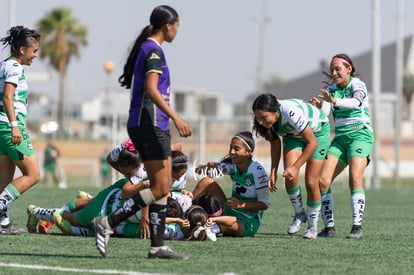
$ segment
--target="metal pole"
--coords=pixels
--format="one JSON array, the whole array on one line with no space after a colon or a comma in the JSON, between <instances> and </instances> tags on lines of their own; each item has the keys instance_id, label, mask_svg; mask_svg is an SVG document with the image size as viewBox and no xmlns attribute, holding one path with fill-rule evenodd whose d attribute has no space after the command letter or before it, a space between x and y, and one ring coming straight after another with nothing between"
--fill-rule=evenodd
<instances>
[{"instance_id":1,"label":"metal pole","mask_svg":"<svg viewBox=\"0 0 414 275\"><path fill-rule=\"evenodd\" d=\"M13 0L9 0L9 26L10 28L15 25L15 1Z\"/></svg>"},{"instance_id":2,"label":"metal pole","mask_svg":"<svg viewBox=\"0 0 414 275\"><path fill-rule=\"evenodd\" d=\"M261 14L259 20L259 39L258 41L259 45L258 58L258 62L256 74L256 87L257 91L255 92L260 92L260 91L263 87L263 82L262 78L263 70L264 57L265 35L265 30L266 24L270 21L269 17L266 16L267 8L267 2L268 1L264 0L262 2L262 7Z\"/></svg>"},{"instance_id":3,"label":"metal pole","mask_svg":"<svg viewBox=\"0 0 414 275\"><path fill-rule=\"evenodd\" d=\"M372 80L373 78L372 84L374 108L373 126L374 130L375 140L373 152L373 169L372 186L375 188L380 188L381 184L381 180L379 174L379 169L378 169L380 158L380 131L379 114L380 106L381 80L381 59L380 36L380 0L372 0Z\"/></svg>"},{"instance_id":4,"label":"metal pole","mask_svg":"<svg viewBox=\"0 0 414 275\"><path fill-rule=\"evenodd\" d=\"M402 113L403 105L402 107L403 93L403 72L404 68L403 61L403 55L404 47L403 42L404 20L404 0L398 0L397 7L397 28L396 51L396 79L395 88L397 99L396 109L395 116L395 162L396 164L394 174L394 180L398 186L400 179L399 170L400 172L400 161L401 139L401 127Z\"/></svg>"}]
</instances>

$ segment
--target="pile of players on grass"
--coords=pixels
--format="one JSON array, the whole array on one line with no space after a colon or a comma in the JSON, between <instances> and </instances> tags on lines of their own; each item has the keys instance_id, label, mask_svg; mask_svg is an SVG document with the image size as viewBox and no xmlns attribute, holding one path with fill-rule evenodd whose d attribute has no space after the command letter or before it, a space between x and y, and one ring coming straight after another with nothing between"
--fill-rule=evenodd
<instances>
[{"instance_id":1,"label":"pile of players on grass","mask_svg":"<svg viewBox=\"0 0 414 275\"><path fill-rule=\"evenodd\" d=\"M172 183L168 200L164 238L171 240L206 240L217 241L217 234L225 236L253 236L258 230L263 212L269 206L269 192L267 191L258 197L255 191L254 196L260 206L257 211L244 211L238 206L246 199L238 196L251 196L257 187L251 184L252 192L237 192L236 185L230 200L225 194L219 184L208 174L214 174L216 170L223 174L234 175L238 165L246 165L254 171L263 171L253 177L261 180L257 183L267 187L267 178L263 168L259 163L254 161L249 164L254 146L254 141L251 132L240 132L232 138L232 146L243 148L251 153L240 156L239 164L233 164L229 156L218 163L210 162L206 165L198 167L195 172L203 175L192 192L186 189L188 162L187 156L183 153L181 144L175 143L171 144L172 154ZM32 204L27 207L27 228L30 233L36 233L47 234L54 224L66 235L87 236L95 236L92 220L99 216L107 216L123 205L126 200L141 190L150 186L146 171L131 140L127 140L110 151L107 157L108 163L125 177L106 187L95 196L80 190L76 196L63 206L58 208L42 208ZM114 236L132 238L149 238L149 212L147 206L114 228Z\"/></svg>"}]
</instances>

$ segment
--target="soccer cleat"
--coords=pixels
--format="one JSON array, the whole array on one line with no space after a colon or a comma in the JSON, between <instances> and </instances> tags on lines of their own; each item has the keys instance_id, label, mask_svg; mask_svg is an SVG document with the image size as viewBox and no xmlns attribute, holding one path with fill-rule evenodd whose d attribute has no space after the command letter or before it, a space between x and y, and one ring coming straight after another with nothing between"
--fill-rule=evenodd
<instances>
[{"instance_id":1,"label":"soccer cleat","mask_svg":"<svg viewBox=\"0 0 414 275\"><path fill-rule=\"evenodd\" d=\"M24 229L20 228L18 228L14 226L10 223L9 224L5 226L1 225L0 228L0 234L5 235L19 235L23 233L24 231Z\"/></svg>"},{"instance_id":2,"label":"soccer cleat","mask_svg":"<svg viewBox=\"0 0 414 275\"><path fill-rule=\"evenodd\" d=\"M39 222L39 220L34 214L34 210L38 207L35 205L29 205L26 210L27 214L27 222L26 226L29 233L35 233L37 232L36 229Z\"/></svg>"},{"instance_id":3,"label":"soccer cleat","mask_svg":"<svg viewBox=\"0 0 414 275\"><path fill-rule=\"evenodd\" d=\"M363 233L362 226L360 225L353 225L351 231L346 237L346 238L353 239L359 239L363 237Z\"/></svg>"},{"instance_id":4,"label":"soccer cleat","mask_svg":"<svg viewBox=\"0 0 414 275\"><path fill-rule=\"evenodd\" d=\"M38 232L41 234L48 234L52 227L53 227L54 223L49 221L40 221L39 225L38 226Z\"/></svg>"},{"instance_id":5,"label":"soccer cleat","mask_svg":"<svg viewBox=\"0 0 414 275\"><path fill-rule=\"evenodd\" d=\"M71 224L65 219L56 211L53 213L53 217L54 223L65 235L72 235L71 226Z\"/></svg>"},{"instance_id":6,"label":"soccer cleat","mask_svg":"<svg viewBox=\"0 0 414 275\"><path fill-rule=\"evenodd\" d=\"M318 233L316 229L317 228L307 228L305 232L303 237L306 239L311 239L313 240L317 238L318 234Z\"/></svg>"},{"instance_id":7,"label":"soccer cleat","mask_svg":"<svg viewBox=\"0 0 414 275\"><path fill-rule=\"evenodd\" d=\"M93 198L93 197L90 193L83 191L78 191L77 196L75 197L80 198Z\"/></svg>"},{"instance_id":8,"label":"soccer cleat","mask_svg":"<svg viewBox=\"0 0 414 275\"><path fill-rule=\"evenodd\" d=\"M301 224L306 222L307 220L307 216L306 212L303 212L295 214L295 216L291 224L289 225L288 230L288 234L291 235L295 234L296 233L300 230Z\"/></svg>"},{"instance_id":9,"label":"soccer cleat","mask_svg":"<svg viewBox=\"0 0 414 275\"><path fill-rule=\"evenodd\" d=\"M318 233L318 237L324 237L326 238L335 237L336 233L336 229L333 225L332 227L325 227L322 231Z\"/></svg>"},{"instance_id":10,"label":"soccer cleat","mask_svg":"<svg viewBox=\"0 0 414 275\"><path fill-rule=\"evenodd\" d=\"M174 252L170 247L166 246L161 246L163 247L151 247L149 252L148 254L148 258L153 259L164 259L183 260L188 260L189 258L188 256Z\"/></svg>"},{"instance_id":11,"label":"soccer cleat","mask_svg":"<svg viewBox=\"0 0 414 275\"><path fill-rule=\"evenodd\" d=\"M97 217L92 220L93 225L94 223L95 238L96 242L96 246L100 254L104 257L106 257L108 252L108 246L110 235L114 233L108 222L108 218L106 216L104 217Z\"/></svg>"}]
</instances>

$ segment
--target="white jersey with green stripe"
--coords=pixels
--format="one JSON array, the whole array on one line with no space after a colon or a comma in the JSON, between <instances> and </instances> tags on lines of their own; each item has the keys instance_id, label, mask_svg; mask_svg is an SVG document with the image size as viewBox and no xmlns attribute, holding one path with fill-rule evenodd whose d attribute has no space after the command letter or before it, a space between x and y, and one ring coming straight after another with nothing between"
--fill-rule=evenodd
<instances>
[{"instance_id":1,"label":"white jersey with green stripe","mask_svg":"<svg viewBox=\"0 0 414 275\"><path fill-rule=\"evenodd\" d=\"M300 136L300 135L305 129L308 124L311 129L315 133L319 132L324 124L329 122L328 118L322 110L303 100L297 99L287 99L285 100L279 100L279 119L277 125L276 134L281 135L291 134L296 136Z\"/></svg>"},{"instance_id":2,"label":"white jersey with green stripe","mask_svg":"<svg viewBox=\"0 0 414 275\"><path fill-rule=\"evenodd\" d=\"M24 124L26 123L27 111L28 87L24 73L23 67L16 60L12 58L8 58L0 63L0 121L10 123L5 110L3 99L5 83L11 83L17 86L13 98L14 104L14 108L17 120Z\"/></svg>"},{"instance_id":3,"label":"white jersey with green stripe","mask_svg":"<svg viewBox=\"0 0 414 275\"><path fill-rule=\"evenodd\" d=\"M326 90L331 93L332 97L342 99L347 99L356 98L361 104L356 108L342 108L332 105L332 112L334 120L335 132L336 136L347 134L360 129L364 127L372 131L370 120L369 103L369 99L367 89L365 83L358 78L352 77L348 85L343 89L335 84L328 86Z\"/></svg>"},{"instance_id":4,"label":"white jersey with green stripe","mask_svg":"<svg viewBox=\"0 0 414 275\"><path fill-rule=\"evenodd\" d=\"M255 202L260 201L267 205L270 205L270 195L268 187L268 176L266 171L260 163L256 161L250 160L247 168L245 172L241 174L236 164L224 162L219 163L219 168L223 175L230 175L232 182L232 196L243 202ZM241 208L239 209L232 209L236 212L250 218L257 217L260 221L263 214L263 210L255 211L250 211Z\"/></svg>"}]
</instances>

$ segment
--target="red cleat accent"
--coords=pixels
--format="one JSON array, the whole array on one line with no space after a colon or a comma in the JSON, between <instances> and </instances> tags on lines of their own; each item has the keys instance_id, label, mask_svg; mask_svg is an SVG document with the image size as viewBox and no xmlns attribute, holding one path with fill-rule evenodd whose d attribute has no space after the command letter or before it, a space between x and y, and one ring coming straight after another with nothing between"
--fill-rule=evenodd
<instances>
[{"instance_id":1,"label":"red cleat accent","mask_svg":"<svg viewBox=\"0 0 414 275\"><path fill-rule=\"evenodd\" d=\"M54 223L49 221L42 221L39 223L38 230L39 234L48 234L51 229L52 228Z\"/></svg>"}]
</instances>

